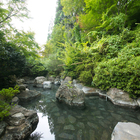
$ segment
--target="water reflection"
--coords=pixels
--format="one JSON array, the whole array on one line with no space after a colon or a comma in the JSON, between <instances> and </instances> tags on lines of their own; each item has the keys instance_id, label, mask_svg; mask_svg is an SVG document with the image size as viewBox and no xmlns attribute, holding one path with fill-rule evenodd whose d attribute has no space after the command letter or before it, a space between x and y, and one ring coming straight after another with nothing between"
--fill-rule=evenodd
<instances>
[{"instance_id":1,"label":"water reflection","mask_svg":"<svg viewBox=\"0 0 140 140\"><path fill-rule=\"evenodd\" d=\"M37 128L33 134L37 132L39 133L43 133L42 136L41 140L69 140L67 139L74 140L110 140L111 138L111 134L113 130L115 125L120 121L122 122L126 122L130 121L135 123L140 124L140 111L138 110L125 109L121 107L115 106L111 103L106 101L103 99L97 97L93 97L87 98L86 96L86 108L83 110L79 110L70 108L64 104L60 104L56 102L55 98L55 94L58 88L58 86L53 86L53 90L44 90L41 88L35 88L36 90L40 90L42 94L42 96L40 100L39 101L35 101L27 104L24 104L25 107L29 109L35 110L38 112L39 118L39 123ZM32 85L30 85L29 89L33 89Z\"/></svg>"}]
</instances>

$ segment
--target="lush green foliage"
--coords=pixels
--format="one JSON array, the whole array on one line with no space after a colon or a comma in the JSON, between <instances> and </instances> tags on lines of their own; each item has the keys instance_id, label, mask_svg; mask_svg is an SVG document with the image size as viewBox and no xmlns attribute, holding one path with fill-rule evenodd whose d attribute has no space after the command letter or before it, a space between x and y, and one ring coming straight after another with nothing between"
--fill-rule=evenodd
<instances>
[{"instance_id":1,"label":"lush green foliage","mask_svg":"<svg viewBox=\"0 0 140 140\"><path fill-rule=\"evenodd\" d=\"M11 108L11 106L7 103L3 101L0 100L0 120L1 122L4 118L5 117L9 116L9 111Z\"/></svg>"},{"instance_id":2,"label":"lush green foliage","mask_svg":"<svg viewBox=\"0 0 140 140\"><path fill-rule=\"evenodd\" d=\"M0 2L0 89L11 86L13 87L15 85L16 77L18 77L26 75L26 74L31 76L35 72L31 70L32 66L32 64L35 60L39 58L38 51L39 51L39 47L37 43L35 41L34 34L35 36L34 32L28 31L29 32L20 31L13 27L11 23L12 19L15 18L21 20L24 18L29 18L28 14L29 12L27 8L26 1L27 0L21 1L23 0L7 0L3 2ZM30 61L32 58L32 62Z\"/></svg>"},{"instance_id":3,"label":"lush green foliage","mask_svg":"<svg viewBox=\"0 0 140 140\"><path fill-rule=\"evenodd\" d=\"M12 98L15 94L19 93L19 89L18 91L19 87L17 86L15 86L14 89L10 87L11 88L7 89L3 88L0 92L1 98L6 102L10 102Z\"/></svg>"},{"instance_id":4,"label":"lush green foliage","mask_svg":"<svg viewBox=\"0 0 140 140\"><path fill-rule=\"evenodd\" d=\"M49 54L57 54L56 59L60 59L64 63L63 67L64 71L62 72L63 78L67 75L77 79L86 84L95 86L103 90L107 90L112 87L120 88L129 93L131 97L136 97L140 96L139 69L140 40L140 30L139 25L140 19L138 15L140 14L139 9L140 5L139 0L111 0L83 0L59 0L58 5L55 22L52 32L48 41L45 48L44 57L49 57Z\"/></svg>"},{"instance_id":5,"label":"lush green foliage","mask_svg":"<svg viewBox=\"0 0 140 140\"><path fill-rule=\"evenodd\" d=\"M10 110L12 106L11 107L10 102L13 96L15 96L18 92L19 94L19 89L18 91L19 87L17 86L16 86L13 88L10 87L9 89L2 89L0 92L0 121L4 119L4 117L10 116L9 115L9 110Z\"/></svg>"}]
</instances>

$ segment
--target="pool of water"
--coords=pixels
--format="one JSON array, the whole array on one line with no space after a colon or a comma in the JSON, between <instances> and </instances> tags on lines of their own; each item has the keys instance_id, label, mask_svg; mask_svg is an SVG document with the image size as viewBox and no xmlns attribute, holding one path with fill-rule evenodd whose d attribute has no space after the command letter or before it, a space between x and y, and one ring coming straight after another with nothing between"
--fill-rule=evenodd
<instances>
[{"instance_id":1,"label":"pool of water","mask_svg":"<svg viewBox=\"0 0 140 140\"><path fill-rule=\"evenodd\" d=\"M41 88L35 88L31 85L29 85L29 89L34 89L39 91L43 94L42 95L40 99L26 104L22 104L22 106L26 107L28 109L37 111L39 118L39 122L36 130L34 131L32 135L36 135L41 136L40 140L110 140L111 138L111 134L117 122L132 122L136 123L140 125L140 110L135 110L121 107L113 105L111 102L105 100L95 96L85 98L86 105L85 109L81 109L71 108L68 106L62 103L58 103L55 98L55 94L58 88L58 86L53 85L52 89L50 90L44 90Z\"/></svg>"}]
</instances>

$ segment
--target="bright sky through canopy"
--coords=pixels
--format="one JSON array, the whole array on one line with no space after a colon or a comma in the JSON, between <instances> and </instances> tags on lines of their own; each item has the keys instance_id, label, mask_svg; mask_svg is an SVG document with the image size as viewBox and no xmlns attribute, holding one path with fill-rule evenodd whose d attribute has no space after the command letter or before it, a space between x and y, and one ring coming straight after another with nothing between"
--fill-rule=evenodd
<instances>
[{"instance_id":1,"label":"bright sky through canopy","mask_svg":"<svg viewBox=\"0 0 140 140\"><path fill-rule=\"evenodd\" d=\"M15 26L17 28L22 30L23 28L26 31L31 29L31 31L34 31L36 35L35 36L36 42L37 42L41 45L46 43L47 39L49 24L54 20L56 11L57 1L58 0L27 0L27 7L30 12L30 17L31 15L32 19L24 20L24 22L23 23L16 20L13 21L13 23Z\"/></svg>"}]
</instances>

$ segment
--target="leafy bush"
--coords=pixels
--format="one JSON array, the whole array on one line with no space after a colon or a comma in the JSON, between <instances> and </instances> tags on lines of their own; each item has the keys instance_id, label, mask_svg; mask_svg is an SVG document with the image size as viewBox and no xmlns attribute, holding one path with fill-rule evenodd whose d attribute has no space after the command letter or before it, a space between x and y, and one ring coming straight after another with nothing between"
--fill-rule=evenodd
<instances>
[{"instance_id":1,"label":"leafy bush","mask_svg":"<svg viewBox=\"0 0 140 140\"><path fill-rule=\"evenodd\" d=\"M72 77L72 79L76 79L76 73L73 71L69 71L71 72L68 72L67 76Z\"/></svg>"},{"instance_id":2,"label":"leafy bush","mask_svg":"<svg viewBox=\"0 0 140 140\"><path fill-rule=\"evenodd\" d=\"M91 85L92 80L92 76L91 71L82 71L79 77L79 80L83 83L87 85Z\"/></svg>"},{"instance_id":3,"label":"leafy bush","mask_svg":"<svg viewBox=\"0 0 140 140\"><path fill-rule=\"evenodd\" d=\"M11 81L10 77L8 76L12 75L21 76L24 68L25 64L26 61L24 56L13 47L15 47L14 45L9 43L5 43L0 46L0 88L12 86L10 82L8 81Z\"/></svg>"},{"instance_id":4,"label":"leafy bush","mask_svg":"<svg viewBox=\"0 0 140 140\"><path fill-rule=\"evenodd\" d=\"M135 98L139 96L140 96L140 79L139 81L140 75L140 56L135 57L134 55L120 55L118 58L112 59L108 61L101 62L97 67L95 70L95 75L93 79L93 82L95 85L103 90L107 90L112 87L115 87L123 90L128 92L130 96Z\"/></svg>"},{"instance_id":5,"label":"leafy bush","mask_svg":"<svg viewBox=\"0 0 140 140\"><path fill-rule=\"evenodd\" d=\"M15 94L19 93L19 89L18 91L19 87L17 86L15 86L14 89L10 87L8 88L10 89L6 89L4 88L0 91L0 95L1 95L3 100L7 102L10 102L12 98Z\"/></svg>"},{"instance_id":6,"label":"leafy bush","mask_svg":"<svg viewBox=\"0 0 140 140\"><path fill-rule=\"evenodd\" d=\"M4 118L5 117L9 116L9 111L11 108L11 106L7 103L3 101L0 100L0 120L1 122Z\"/></svg>"},{"instance_id":7,"label":"leafy bush","mask_svg":"<svg viewBox=\"0 0 140 140\"><path fill-rule=\"evenodd\" d=\"M0 120L3 120L5 118L3 117L9 116L9 111L11 108L10 104L9 104L12 98L15 94L19 93L19 89L18 91L19 87L17 86L15 86L14 89L10 87L9 89L2 89L0 92Z\"/></svg>"}]
</instances>

